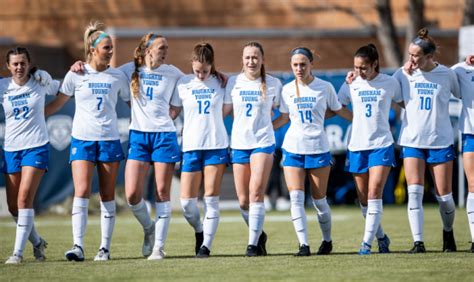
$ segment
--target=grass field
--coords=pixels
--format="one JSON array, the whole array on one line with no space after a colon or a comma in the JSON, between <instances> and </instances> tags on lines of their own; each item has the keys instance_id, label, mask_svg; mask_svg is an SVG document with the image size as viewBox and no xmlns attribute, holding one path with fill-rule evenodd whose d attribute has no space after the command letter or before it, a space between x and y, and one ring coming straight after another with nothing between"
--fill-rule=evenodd
<instances>
[{"instance_id":1,"label":"grass field","mask_svg":"<svg viewBox=\"0 0 474 282\"><path fill-rule=\"evenodd\" d=\"M31 243L27 245L24 263L20 265L0 265L0 281L91 280L193 280L202 281L269 280L382 281L386 280L399 281L473 281L474 254L468 253L470 237L465 210L457 210L455 228L458 249L458 253L442 253L442 234L440 217L436 206L425 206L425 243L428 253L415 255L407 253L412 244L405 207L385 207L383 225L392 242L391 254L363 256L356 255L363 235L363 220L359 209L351 207L333 207L333 254L328 256L293 257L298 245L293 227L288 212L268 212L264 228L269 236L267 247L269 253L268 257L248 258L243 256L247 243L247 229L238 212L223 212L210 259L194 259L194 235L190 226L184 222L181 213L174 213L166 246L167 258L161 261L148 261L141 257L142 230L129 211L118 214L111 251L112 260L108 262L92 262L100 243L100 229L98 216L90 216L85 245L86 261L82 263L66 262L64 252L72 246L70 217L48 216L39 216L36 220L38 232L49 242L46 262L35 262L32 253ZM14 244L15 226L9 218L1 218L0 223L0 258L5 259L10 255ZM313 252L317 251L321 237L315 211L308 209L310 246Z\"/></svg>"}]
</instances>

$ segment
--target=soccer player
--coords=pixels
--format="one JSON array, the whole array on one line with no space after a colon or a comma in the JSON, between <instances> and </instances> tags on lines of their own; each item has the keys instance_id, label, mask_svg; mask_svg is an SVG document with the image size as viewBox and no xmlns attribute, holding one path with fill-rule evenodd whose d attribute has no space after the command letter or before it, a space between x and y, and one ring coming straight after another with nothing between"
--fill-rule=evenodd
<instances>
[{"instance_id":1,"label":"soccer player","mask_svg":"<svg viewBox=\"0 0 474 282\"><path fill-rule=\"evenodd\" d=\"M328 179L330 172L331 158L328 140L324 130L324 121L326 110L328 109L348 120L352 120L352 114L340 104L333 86L329 83L312 75L313 59L313 54L307 47L299 47L292 50L291 55L291 66L295 79L284 86L282 92L282 100L280 108L281 116L274 121L274 127L278 128L290 120L291 124L285 136L282 147L283 151L283 164L286 183L290 193L291 208L290 212L299 243L299 250L294 256L311 256L308 239L305 209L305 202L304 183L307 175L310 180L313 204L317 211L318 219L322 233L322 242L318 250L317 255L328 255L332 250L331 227L331 213L326 197Z\"/></svg>"},{"instance_id":2,"label":"soccer player","mask_svg":"<svg viewBox=\"0 0 474 282\"><path fill-rule=\"evenodd\" d=\"M223 105L232 103L230 96L225 96L225 90L222 86L222 82L217 75L214 60L214 52L212 46L208 43L201 43L194 47L191 58L193 74L186 75L179 80L175 89L177 94L173 96L172 105L183 109L184 115L183 146L182 144L183 158L181 170L181 200L184 216L190 225L194 228L196 240L195 250L197 258L204 258L209 257L219 220L219 197L224 171L229 160L228 151L229 142L223 119ZM204 191L205 215L201 224L200 212L197 204L199 189L204 181Z\"/></svg>"},{"instance_id":3,"label":"soccer player","mask_svg":"<svg viewBox=\"0 0 474 282\"><path fill-rule=\"evenodd\" d=\"M49 159L49 143L44 113L45 95L57 95L59 87L59 82L53 81L43 85L30 74L31 58L27 48L17 47L8 51L6 57L6 65L12 76L0 80L1 103L5 113L5 135L4 150L2 154L1 170L5 175L8 208L17 223L15 244L13 254L5 263L10 264L20 264L23 259L23 252L28 238L33 245L33 253L37 261L45 260L45 249L47 245L46 241L39 235L34 226L34 220L35 212L33 208L33 202L41 180L48 167Z\"/></svg>"},{"instance_id":4,"label":"soccer player","mask_svg":"<svg viewBox=\"0 0 474 282\"><path fill-rule=\"evenodd\" d=\"M120 71L109 66L110 60L113 54L113 45L110 36L105 32L103 24L97 22L89 24L85 31L84 39L86 62L84 73L80 74L70 71L66 75L57 98L46 107L47 114L53 113L61 107L74 95L76 107L73 123L70 159L75 190L72 211L73 248L65 253L67 260L84 261L84 237L87 223L89 199L91 193L92 177L96 165L99 177L99 187L101 211L101 228L102 238L99 250L94 259L96 261L105 261L110 259L110 245L115 222L115 184L120 161L124 159L120 141L115 107L119 95L125 102L130 99L129 87L126 76Z\"/></svg>"},{"instance_id":5,"label":"soccer player","mask_svg":"<svg viewBox=\"0 0 474 282\"><path fill-rule=\"evenodd\" d=\"M165 257L164 247L168 232L171 214L170 190L175 164L181 160L181 155L177 141L176 128L173 121L179 113L179 109L170 105L177 80L184 75L179 69L172 65L165 64L168 48L168 41L162 36L149 33L143 37L135 50L134 61L124 65L119 68L125 73L131 83L132 94L131 105L132 110L128 154L125 172L125 185L127 200L135 216L142 226L145 234L142 254L150 260L159 260ZM157 199L155 204L156 210L155 222L150 219L143 197L144 183L151 163L154 167Z\"/></svg>"},{"instance_id":6,"label":"soccer player","mask_svg":"<svg viewBox=\"0 0 474 282\"><path fill-rule=\"evenodd\" d=\"M381 226L381 220L383 212L383 190L391 167L395 166L394 143L389 124L389 114L392 102L402 102L400 85L393 77L379 73L379 56L375 45L369 44L359 48L354 55L354 67L355 77L351 84L343 84L337 96L343 105L351 104L354 115L352 125L352 134L349 141L347 157L349 166L348 171L352 173L355 181L359 200L364 218L366 219L364 236L359 253L361 255L370 255L373 238L377 237L379 253L389 253L390 239L384 232Z\"/></svg>"},{"instance_id":7,"label":"soccer player","mask_svg":"<svg viewBox=\"0 0 474 282\"><path fill-rule=\"evenodd\" d=\"M468 183L468 194L466 207L471 236L471 252L474 252L474 108L473 110L474 100L473 90L474 82L474 66L465 62L455 64L452 68L456 74L459 82L462 101L462 109L459 127L462 133L462 140L463 160L464 168Z\"/></svg>"},{"instance_id":8,"label":"soccer player","mask_svg":"<svg viewBox=\"0 0 474 282\"><path fill-rule=\"evenodd\" d=\"M226 89L226 95L230 95L232 99L234 120L232 128L231 142L233 170L236 189L242 216L249 227L249 235L246 256L266 256L266 245L267 236L263 229L265 213L264 196L272 166L275 141L271 115L272 107L276 107L280 103L281 82L276 78L266 74L264 62L264 53L262 45L257 42L249 42L244 47L242 56L243 72L229 78Z\"/></svg>"},{"instance_id":9,"label":"soccer player","mask_svg":"<svg viewBox=\"0 0 474 282\"><path fill-rule=\"evenodd\" d=\"M394 75L401 85L403 101L405 108L398 143L403 146L402 153L408 188L408 215L414 243L411 253L422 253L426 252L423 240L423 233L424 215L423 211L424 177L426 167L428 168L433 178L443 226L443 251L447 252L456 251L456 247L453 230L455 206L452 194L452 180L453 160L455 156L453 145L453 130L449 118L449 100L452 94L456 97L460 97L459 85L454 71L434 61L433 57L437 49L435 41L428 35L428 30L424 28L418 32L418 36L409 44L409 51L410 63L414 70L412 75L400 68Z\"/></svg>"}]
</instances>

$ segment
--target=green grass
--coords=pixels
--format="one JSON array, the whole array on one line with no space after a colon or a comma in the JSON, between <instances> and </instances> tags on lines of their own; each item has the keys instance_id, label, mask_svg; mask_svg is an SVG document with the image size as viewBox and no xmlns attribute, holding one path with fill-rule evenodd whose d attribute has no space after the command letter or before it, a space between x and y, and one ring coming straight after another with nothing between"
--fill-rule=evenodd
<instances>
[{"instance_id":1,"label":"green grass","mask_svg":"<svg viewBox=\"0 0 474 282\"><path fill-rule=\"evenodd\" d=\"M178 280L218 281L227 280L322 280L339 281L343 280L370 281L390 280L401 281L425 280L434 281L472 281L474 254L468 253L470 237L465 210L457 210L455 228L458 249L458 253L441 253L442 237L440 216L436 206L425 206L425 244L429 253L416 255L406 254L412 244L405 207L385 207L382 225L392 241L391 254L360 257L356 253L363 235L363 220L359 209L350 207L333 207L333 254L329 256L316 256L297 258L291 255L297 251L297 239L288 212L269 212L264 227L269 236L267 247L269 253L268 257L248 258L243 256L247 243L247 229L238 212L223 212L210 259L193 259L194 235L190 226L183 222L181 213L174 213L166 246L167 258L161 261L148 261L141 257L142 230L129 211L121 213L117 219L111 251L112 260L104 263L92 261L100 242L99 217L90 215L85 244L86 261L82 263L66 262L63 253L72 246L70 217L50 216L38 216L36 220L39 232L49 243L46 263L34 262L31 245L28 243L23 264L16 266L0 264L0 281L34 280L140 280L144 281L169 279ZM5 259L10 255L14 244L15 228L8 217L0 220L0 258ZM307 209L310 243L313 253L317 250L321 237L314 210ZM285 216L289 220L280 220Z\"/></svg>"}]
</instances>

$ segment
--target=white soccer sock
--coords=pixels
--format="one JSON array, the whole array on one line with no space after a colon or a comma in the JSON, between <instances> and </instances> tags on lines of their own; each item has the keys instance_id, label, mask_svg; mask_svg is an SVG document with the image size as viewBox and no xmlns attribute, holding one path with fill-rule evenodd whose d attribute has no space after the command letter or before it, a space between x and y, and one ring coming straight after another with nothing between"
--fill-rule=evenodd
<instances>
[{"instance_id":1,"label":"white soccer sock","mask_svg":"<svg viewBox=\"0 0 474 282\"><path fill-rule=\"evenodd\" d=\"M88 215L88 209L89 199L85 198L74 197L72 211L72 222L73 240L75 245L82 247L84 246L83 241L84 236L86 231Z\"/></svg>"},{"instance_id":2,"label":"white soccer sock","mask_svg":"<svg viewBox=\"0 0 474 282\"><path fill-rule=\"evenodd\" d=\"M35 228L35 225L33 224L30 234L28 238L28 240L33 244L31 245L36 246L41 242L41 238L40 236L37 232ZM19 217L15 216L13 218L16 224L18 222L18 218Z\"/></svg>"},{"instance_id":3,"label":"white soccer sock","mask_svg":"<svg viewBox=\"0 0 474 282\"><path fill-rule=\"evenodd\" d=\"M258 240L262 232L265 215L265 207L263 202L253 202L255 203L250 203L249 208L248 220L249 230L249 239L248 244L251 245L257 246Z\"/></svg>"},{"instance_id":4,"label":"white soccer sock","mask_svg":"<svg viewBox=\"0 0 474 282\"><path fill-rule=\"evenodd\" d=\"M169 200L165 202L156 202L156 216L155 223L156 221L155 228L155 247L164 247L166 240L168 232L171 214L171 204Z\"/></svg>"},{"instance_id":5,"label":"white soccer sock","mask_svg":"<svg viewBox=\"0 0 474 282\"><path fill-rule=\"evenodd\" d=\"M424 186L415 184L408 186L408 216L411 230L414 241L423 241L423 231L424 219L423 200Z\"/></svg>"},{"instance_id":6,"label":"white soccer sock","mask_svg":"<svg viewBox=\"0 0 474 282\"><path fill-rule=\"evenodd\" d=\"M322 234L323 240L328 242L331 241L331 213L330 208L327 202L327 198L325 197L321 199L312 199L314 207L316 208L317 212L318 220Z\"/></svg>"},{"instance_id":7,"label":"white soccer sock","mask_svg":"<svg viewBox=\"0 0 474 282\"><path fill-rule=\"evenodd\" d=\"M148 230L153 227L154 229L153 223L148 212L148 210L144 200L142 198L139 203L135 205L129 205L134 215L139 222L142 226L144 230Z\"/></svg>"},{"instance_id":8,"label":"white soccer sock","mask_svg":"<svg viewBox=\"0 0 474 282\"><path fill-rule=\"evenodd\" d=\"M383 212L383 203L382 199L375 199L373 200L368 200L368 206L366 220L365 225L365 229L363 241L364 242L372 246L372 241L374 240L375 234L380 224Z\"/></svg>"},{"instance_id":9,"label":"white soccer sock","mask_svg":"<svg viewBox=\"0 0 474 282\"><path fill-rule=\"evenodd\" d=\"M214 240L217 229L219 222L220 217L219 204L219 196L209 196L204 198L206 207L205 216L203 221L203 225L204 237L203 246L206 246L210 251L211 249L213 240Z\"/></svg>"},{"instance_id":10,"label":"white soccer sock","mask_svg":"<svg viewBox=\"0 0 474 282\"><path fill-rule=\"evenodd\" d=\"M189 224L194 228L195 232L195 233L199 233L203 232L203 228L200 217L200 211L198 205L198 200L197 198L193 198L185 199L181 198L181 204L183 211L183 215Z\"/></svg>"},{"instance_id":11,"label":"white soccer sock","mask_svg":"<svg viewBox=\"0 0 474 282\"><path fill-rule=\"evenodd\" d=\"M440 196L436 196L436 198L439 204L439 210L443 224L443 227L444 231L452 231L455 215L455 205L452 193L451 193L444 195Z\"/></svg>"},{"instance_id":12,"label":"white soccer sock","mask_svg":"<svg viewBox=\"0 0 474 282\"><path fill-rule=\"evenodd\" d=\"M304 191L298 190L294 190L290 192L291 207L290 211L292 220L296 233L300 245L308 245L307 222L307 218L305 212L305 205L304 207L305 200L305 196Z\"/></svg>"},{"instance_id":13,"label":"white soccer sock","mask_svg":"<svg viewBox=\"0 0 474 282\"><path fill-rule=\"evenodd\" d=\"M16 236L14 250L14 254L19 256L23 256L24 249L32 228L34 220L34 209L18 209L18 221L16 231Z\"/></svg>"},{"instance_id":14,"label":"white soccer sock","mask_svg":"<svg viewBox=\"0 0 474 282\"><path fill-rule=\"evenodd\" d=\"M240 208L240 212L242 217L247 225L248 227L249 223L249 211L244 209Z\"/></svg>"},{"instance_id":15,"label":"white soccer sock","mask_svg":"<svg viewBox=\"0 0 474 282\"><path fill-rule=\"evenodd\" d=\"M382 225L380 221L379 227L376 232L375 235L376 238L379 239L383 239L385 237L385 233L382 227ZM365 220L366 216L368 207L361 204L360 205L362 214Z\"/></svg>"},{"instance_id":16,"label":"white soccer sock","mask_svg":"<svg viewBox=\"0 0 474 282\"><path fill-rule=\"evenodd\" d=\"M472 192L468 193L466 210L468 218L468 221L470 229L471 237L471 242L474 242L474 193L470 193Z\"/></svg>"},{"instance_id":17,"label":"white soccer sock","mask_svg":"<svg viewBox=\"0 0 474 282\"><path fill-rule=\"evenodd\" d=\"M100 202L101 208L101 248L106 248L104 249L110 250L111 241L114 228L115 224L116 214L116 209L115 202L113 199L112 201Z\"/></svg>"}]
</instances>

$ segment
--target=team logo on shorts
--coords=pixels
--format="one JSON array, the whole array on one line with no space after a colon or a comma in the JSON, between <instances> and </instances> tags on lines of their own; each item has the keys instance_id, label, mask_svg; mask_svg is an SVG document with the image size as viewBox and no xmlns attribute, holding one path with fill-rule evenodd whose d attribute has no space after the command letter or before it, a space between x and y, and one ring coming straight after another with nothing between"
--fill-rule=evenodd
<instances>
[{"instance_id":1,"label":"team logo on shorts","mask_svg":"<svg viewBox=\"0 0 474 282\"><path fill-rule=\"evenodd\" d=\"M48 118L47 122L47 126L49 137L49 141L52 147L58 151L62 151L68 147L70 143L70 139L72 127L72 117L65 115L55 115Z\"/></svg>"},{"instance_id":2,"label":"team logo on shorts","mask_svg":"<svg viewBox=\"0 0 474 282\"><path fill-rule=\"evenodd\" d=\"M77 147L73 147L71 150L71 154L74 155L77 153Z\"/></svg>"}]
</instances>

